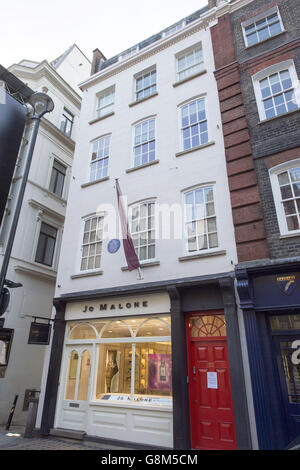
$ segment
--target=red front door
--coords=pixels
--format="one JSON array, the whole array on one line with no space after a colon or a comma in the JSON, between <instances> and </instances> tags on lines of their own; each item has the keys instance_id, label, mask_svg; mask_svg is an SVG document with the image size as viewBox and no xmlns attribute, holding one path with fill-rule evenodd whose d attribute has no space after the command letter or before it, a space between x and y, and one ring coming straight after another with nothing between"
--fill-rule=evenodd
<instances>
[{"instance_id":1,"label":"red front door","mask_svg":"<svg viewBox=\"0 0 300 470\"><path fill-rule=\"evenodd\" d=\"M194 316L190 317L188 325L189 365L190 409L191 431L191 440L192 448L199 449L210 449L223 450L236 449L236 442L232 399L228 353L226 337L222 336L226 330L224 315L219 315ZM195 319L199 322L199 318L202 323L209 321L210 327L206 325L204 329L193 329L194 333L192 337L191 325L196 323ZM215 327L224 319L223 330Z\"/></svg>"}]
</instances>

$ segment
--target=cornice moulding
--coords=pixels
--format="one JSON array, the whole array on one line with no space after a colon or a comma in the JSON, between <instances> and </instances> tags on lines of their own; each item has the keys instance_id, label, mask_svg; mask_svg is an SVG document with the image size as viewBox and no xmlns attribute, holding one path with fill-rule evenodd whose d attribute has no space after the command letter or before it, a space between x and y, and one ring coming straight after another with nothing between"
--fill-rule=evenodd
<instances>
[{"instance_id":1,"label":"cornice moulding","mask_svg":"<svg viewBox=\"0 0 300 470\"><path fill-rule=\"evenodd\" d=\"M231 13L245 6L254 0L242 0L238 2L230 3L225 3L211 9L204 13L202 17L197 20L178 32L174 33L174 36L160 39L154 44L150 45L136 54L126 60L111 66L93 75L78 85L82 90L86 90L97 83L107 79L121 72L167 48L194 34L202 29L206 29L216 24L219 18L227 13Z\"/></svg>"},{"instance_id":2,"label":"cornice moulding","mask_svg":"<svg viewBox=\"0 0 300 470\"><path fill-rule=\"evenodd\" d=\"M194 34L202 29L207 29L210 23L216 19L214 14L216 9L212 9L209 16L205 15L199 20L186 27L184 31L180 30L175 37L163 38L157 41L154 45L150 45L133 56L124 61L118 63L93 75L87 80L79 84L79 86L83 91L96 83L107 79L127 69L169 47Z\"/></svg>"},{"instance_id":3,"label":"cornice moulding","mask_svg":"<svg viewBox=\"0 0 300 470\"><path fill-rule=\"evenodd\" d=\"M33 199L29 199L28 202L29 205L35 209L39 210L55 219L60 222L63 223L65 219L65 216L53 210L39 202Z\"/></svg>"},{"instance_id":4,"label":"cornice moulding","mask_svg":"<svg viewBox=\"0 0 300 470\"><path fill-rule=\"evenodd\" d=\"M47 62L47 61L40 62L36 68L30 68L19 64L15 64L8 69L13 73L28 79L36 80L42 78L46 78L57 88L71 100L76 107L80 110L81 104L81 98L59 74L55 71L52 68Z\"/></svg>"}]
</instances>

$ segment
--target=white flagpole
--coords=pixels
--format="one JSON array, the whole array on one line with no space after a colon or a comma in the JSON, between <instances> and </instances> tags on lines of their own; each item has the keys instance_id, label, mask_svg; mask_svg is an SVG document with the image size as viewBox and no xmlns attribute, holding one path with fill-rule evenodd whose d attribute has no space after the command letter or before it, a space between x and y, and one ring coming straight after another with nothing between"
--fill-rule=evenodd
<instances>
[{"instance_id":1,"label":"white flagpole","mask_svg":"<svg viewBox=\"0 0 300 470\"><path fill-rule=\"evenodd\" d=\"M138 275L137 280L143 280L144 279L143 276L141 268L139 266L138 271Z\"/></svg>"}]
</instances>

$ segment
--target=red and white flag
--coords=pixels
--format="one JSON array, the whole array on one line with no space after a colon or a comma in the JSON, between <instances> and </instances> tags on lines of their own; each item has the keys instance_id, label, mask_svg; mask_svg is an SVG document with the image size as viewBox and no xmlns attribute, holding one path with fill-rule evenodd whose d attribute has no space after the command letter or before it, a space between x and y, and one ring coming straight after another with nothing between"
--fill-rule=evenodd
<instances>
[{"instance_id":1,"label":"red and white flag","mask_svg":"<svg viewBox=\"0 0 300 470\"><path fill-rule=\"evenodd\" d=\"M119 215L121 224L124 251L129 271L131 271L135 269L139 269L140 274L140 263L135 250L128 223L122 200L122 196L119 184L116 178L116 186Z\"/></svg>"}]
</instances>

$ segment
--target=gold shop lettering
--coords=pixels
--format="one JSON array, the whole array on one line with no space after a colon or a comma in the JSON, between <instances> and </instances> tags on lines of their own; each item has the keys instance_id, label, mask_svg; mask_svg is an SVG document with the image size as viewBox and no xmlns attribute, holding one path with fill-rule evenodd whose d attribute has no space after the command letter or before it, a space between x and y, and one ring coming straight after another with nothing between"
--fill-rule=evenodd
<instances>
[{"instance_id":1,"label":"gold shop lettering","mask_svg":"<svg viewBox=\"0 0 300 470\"><path fill-rule=\"evenodd\" d=\"M125 308L125 309L138 308L142 307L144 308L148 307L148 301L144 301L140 302L138 301L134 301L136 302L128 302L124 304L100 304L99 306L99 310L102 311L114 310L118 309L121 310ZM83 308L83 313L87 312L91 312L95 311L96 308L92 306L85 305L84 310Z\"/></svg>"}]
</instances>

